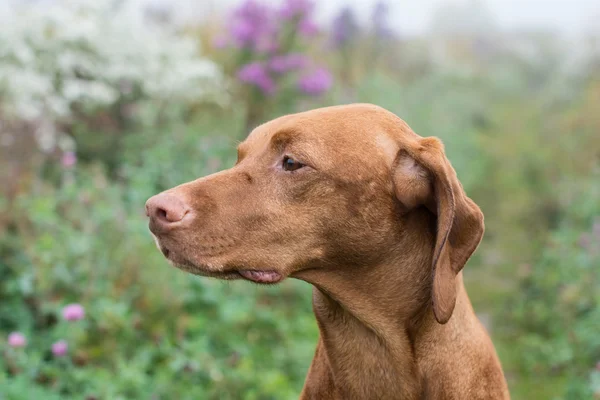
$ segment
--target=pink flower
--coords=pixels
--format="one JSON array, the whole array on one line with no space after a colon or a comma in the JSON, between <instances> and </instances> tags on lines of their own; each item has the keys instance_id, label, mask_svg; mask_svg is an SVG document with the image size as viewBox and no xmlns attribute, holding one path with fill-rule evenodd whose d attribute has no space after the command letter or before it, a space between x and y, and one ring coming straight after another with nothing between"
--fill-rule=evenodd
<instances>
[{"instance_id":1,"label":"pink flower","mask_svg":"<svg viewBox=\"0 0 600 400\"><path fill-rule=\"evenodd\" d=\"M295 70L304 68L309 62L307 57L299 53L291 53L286 55L281 55L273 57L269 60L268 65L269 69L274 72L280 74Z\"/></svg>"},{"instance_id":2,"label":"pink flower","mask_svg":"<svg viewBox=\"0 0 600 400\"><path fill-rule=\"evenodd\" d=\"M280 17L286 20L290 20L299 16L310 15L314 9L315 3L311 0L285 0L279 12Z\"/></svg>"},{"instance_id":3,"label":"pink flower","mask_svg":"<svg viewBox=\"0 0 600 400\"><path fill-rule=\"evenodd\" d=\"M239 7L235 9L230 19L229 33L234 43L243 48L253 49L257 49L258 43L262 41L264 37L272 36L273 31L272 10L266 5L254 0L245 0Z\"/></svg>"},{"instance_id":4,"label":"pink flower","mask_svg":"<svg viewBox=\"0 0 600 400\"><path fill-rule=\"evenodd\" d=\"M276 89L275 83L269 74L265 65L260 62L253 62L243 66L238 70L237 77L243 82L256 86L266 95L272 95Z\"/></svg>"},{"instance_id":5,"label":"pink flower","mask_svg":"<svg viewBox=\"0 0 600 400\"><path fill-rule=\"evenodd\" d=\"M77 162L77 158L74 152L64 152L62 156L61 163L64 168L70 168L74 166Z\"/></svg>"},{"instance_id":6,"label":"pink flower","mask_svg":"<svg viewBox=\"0 0 600 400\"><path fill-rule=\"evenodd\" d=\"M271 54L275 52L279 49L279 44L276 38L272 35L266 35L259 39L255 44L255 51L262 54Z\"/></svg>"},{"instance_id":7,"label":"pink flower","mask_svg":"<svg viewBox=\"0 0 600 400\"><path fill-rule=\"evenodd\" d=\"M298 81L298 87L300 91L306 94L314 96L318 96L329 90L332 85L333 81L332 75L327 69L323 68L318 68L313 71L303 75Z\"/></svg>"},{"instance_id":8,"label":"pink flower","mask_svg":"<svg viewBox=\"0 0 600 400\"><path fill-rule=\"evenodd\" d=\"M25 347L27 343L27 341L25 337L22 333L18 332L13 332L9 334L8 339L8 345L14 348L18 348Z\"/></svg>"},{"instance_id":9,"label":"pink flower","mask_svg":"<svg viewBox=\"0 0 600 400\"><path fill-rule=\"evenodd\" d=\"M68 349L68 345L66 341L62 340L59 341L52 344L52 351L53 355L57 357L61 357L67 354Z\"/></svg>"},{"instance_id":10,"label":"pink flower","mask_svg":"<svg viewBox=\"0 0 600 400\"><path fill-rule=\"evenodd\" d=\"M64 307L62 311L63 318L68 321L75 321L83 319L85 315L85 311L83 306L75 303L76 304L70 304Z\"/></svg>"},{"instance_id":11,"label":"pink flower","mask_svg":"<svg viewBox=\"0 0 600 400\"><path fill-rule=\"evenodd\" d=\"M307 37L311 37L315 35L319 32L319 29L317 25L311 20L307 18L305 18L300 22L298 26L298 30L303 36Z\"/></svg>"}]
</instances>

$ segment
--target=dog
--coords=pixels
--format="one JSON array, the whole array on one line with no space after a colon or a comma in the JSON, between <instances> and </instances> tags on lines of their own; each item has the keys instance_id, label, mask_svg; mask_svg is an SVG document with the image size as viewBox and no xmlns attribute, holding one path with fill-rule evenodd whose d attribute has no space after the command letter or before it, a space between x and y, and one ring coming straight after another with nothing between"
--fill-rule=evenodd
<instances>
[{"instance_id":1,"label":"dog","mask_svg":"<svg viewBox=\"0 0 600 400\"><path fill-rule=\"evenodd\" d=\"M462 269L479 244L484 232L484 217L479 207L466 195L439 139L419 136L400 118L383 108L368 104L354 104L317 109L281 117L257 127L238 147L237 163L231 168L178 186L150 198L146 204L149 227L161 252L175 266L193 274L229 280L242 279L262 284L277 284L289 276L313 284L313 309L321 335L300 398L317 400L428 399L469 400L510 398L502 368L490 338L475 314L463 284Z\"/></svg>"}]
</instances>

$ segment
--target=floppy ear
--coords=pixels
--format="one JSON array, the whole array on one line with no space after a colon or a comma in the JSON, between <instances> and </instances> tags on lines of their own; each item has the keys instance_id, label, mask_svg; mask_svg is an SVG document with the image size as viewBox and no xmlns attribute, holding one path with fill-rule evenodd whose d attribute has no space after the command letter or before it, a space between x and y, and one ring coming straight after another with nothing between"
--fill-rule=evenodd
<instances>
[{"instance_id":1,"label":"floppy ear","mask_svg":"<svg viewBox=\"0 0 600 400\"><path fill-rule=\"evenodd\" d=\"M410 144L400 151L394 165L393 180L397 198L407 210L423 205L437 216L437 230L432 261L433 284L432 289L432 302L435 319L443 325L450 319L456 302L456 277L479 244L484 232L484 219L481 210L465 193L453 168L445 156L442 142L435 138L424 138Z\"/></svg>"}]
</instances>

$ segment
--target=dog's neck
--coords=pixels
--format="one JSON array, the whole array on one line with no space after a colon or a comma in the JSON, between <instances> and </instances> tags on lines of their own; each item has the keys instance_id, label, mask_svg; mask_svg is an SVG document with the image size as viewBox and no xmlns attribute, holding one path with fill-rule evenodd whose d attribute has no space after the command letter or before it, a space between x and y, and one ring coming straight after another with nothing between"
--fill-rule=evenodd
<instances>
[{"instance_id":1,"label":"dog's neck","mask_svg":"<svg viewBox=\"0 0 600 400\"><path fill-rule=\"evenodd\" d=\"M313 307L320 332L321 349L328 361L331 375L340 398L385 398L385 393L404 394L397 398L416 399L421 391L421 383L414 352L414 343L411 330L410 321L402 319L387 302L392 299L385 299L379 296L377 288L370 292L364 290L368 288L356 288L339 292L325 282L315 285L313 293ZM400 295L397 301L402 301Z\"/></svg>"},{"instance_id":2,"label":"dog's neck","mask_svg":"<svg viewBox=\"0 0 600 400\"><path fill-rule=\"evenodd\" d=\"M335 388L337 398L388 398L390 393L394 393L394 398L419 399L425 390L418 352L420 338L433 336L430 332L441 327L434 319L430 304L431 259L426 252L415 252L426 255L419 258L398 255L393 261L374 266L368 266L369 270L350 271L346 268L313 269L297 276L314 285L313 298L313 307L320 331L320 340L317 351L322 365L325 359L331 383ZM457 276L457 287L462 287L462 275Z\"/></svg>"},{"instance_id":3,"label":"dog's neck","mask_svg":"<svg viewBox=\"0 0 600 400\"><path fill-rule=\"evenodd\" d=\"M421 359L424 341L431 348L435 347L436 330L453 329L461 324L456 319L462 319L466 312L464 301L468 303L460 274L457 278L457 286L461 288L455 314L446 325L441 325L436 322L430 306L422 309L412 315L407 315L402 308L402 303L407 298L400 293L396 293L397 299L383 297L379 289L365 292L359 289L341 292L333 290L327 283L316 285L313 291L313 307L319 328L320 336L317 352L326 363L331 381L329 385L334 387L336 398L348 398L361 399L376 398L387 399L392 392L396 398L409 399L421 399L426 390L426 378L423 374L424 365Z\"/></svg>"}]
</instances>

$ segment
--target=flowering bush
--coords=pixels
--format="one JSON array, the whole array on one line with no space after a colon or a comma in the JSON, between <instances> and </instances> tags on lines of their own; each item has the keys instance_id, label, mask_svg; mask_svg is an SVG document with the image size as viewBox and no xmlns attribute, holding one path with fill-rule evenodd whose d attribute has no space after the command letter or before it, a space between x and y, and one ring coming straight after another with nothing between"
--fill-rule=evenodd
<instances>
[{"instance_id":1,"label":"flowering bush","mask_svg":"<svg viewBox=\"0 0 600 400\"><path fill-rule=\"evenodd\" d=\"M253 0L246 0L233 11L226 27L226 35L217 37L214 44L230 58L225 63L241 85L248 111L246 130L252 128L266 116L269 104L285 102L300 95L311 96L321 96L331 88L333 81L332 75L325 66L320 65L307 53L309 46L318 33L318 27L313 20L314 4L313 0L285 0L278 6L272 6Z\"/></svg>"},{"instance_id":2,"label":"flowering bush","mask_svg":"<svg viewBox=\"0 0 600 400\"><path fill-rule=\"evenodd\" d=\"M52 150L63 126L70 123L78 114L100 108L105 110L117 104L128 115L125 105L148 99L165 102L195 102L201 100L217 100L220 87L219 72L214 63L198 56L196 43L178 35L167 26L148 21L138 3L134 1L115 2L110 0L63 0L41 5L33 2L26 5L9 7L0 16L0 23L3 27L0 31L0 116L39 122L38 139L45 150Z\"/></svg>"},{"instance_id":3,"label":"flowering bush","mask_svg":"<svg viewBox=\"0 0 600 400\"><path fill-rule=\"evenodd\" d=\"M72 368L74 359L68 357L70 347L69 342L76 343L82 336L82 327L73 325L73 321L79 321L83 319L85 312L84 308L79 304L70 304L63 308L62 315L65 322L61 323L53 322L52 327L41 334L31 334L31 344L22 332L13 332L8 335L6 342L7 347L5 351L1 351L4 346L0 339L0 385L6 386L3 377L3 367L9 372L9 376L18 377L36 376L40 379L50 381L67 380ZM64 359L59 365L54 365L60 369L55 371L50 367L53 363L43 364L53 359ZM17 399L29 397L27 391L22 390ZM28 325L26 320L18 322L22 325ZM64 382L54 382L57 386L64 385ZM52 315L59 312L56 309ZM53 342L49 341L60 338Z\"/></svg>"}]
</instances>

